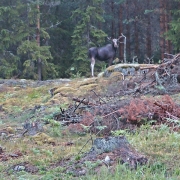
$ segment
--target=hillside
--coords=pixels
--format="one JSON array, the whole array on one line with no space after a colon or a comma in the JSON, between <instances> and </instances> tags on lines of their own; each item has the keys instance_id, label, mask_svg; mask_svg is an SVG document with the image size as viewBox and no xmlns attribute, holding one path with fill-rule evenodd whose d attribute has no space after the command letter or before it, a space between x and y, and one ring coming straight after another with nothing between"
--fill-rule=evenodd
<instances>
[{"instance_id":1,"label":"hillside","mask_svg":"<svg viewBox=\"0 0 180 180\"><path fill-rule=\"evenodd\" d=\"M127 67L119 71L115 71L116 65L105 71L103 76L92 78L58 79L45 81L17 80L13 79L5 80L0 80L0 173L0 179L49 179L124 179L180 179L180 120L180 90L178 81L174 82L173 78L167 83L167 79L164 79L164 72L157 71L156 67L152 66L145 69L149 69L146 73L146 78L144 78L144 72L138 75L139 69L144 71L144 66L134 70L130 69L134 74L129 73L124 77L121 71L127 71ZM134 166L126 159L122 159L122 155L109 151L101 153L98 157L93 160L84 158L84 153L90 152L93 141L98 138L106 138L109 137L119 137L123 138L135 149L131 152L135 156L127 155L132 157L139 156L146 158L148 162L142 163L138 163ZM103 159L108 156L112 160L112 164L103 163ZM155 72L158 72L159 78L161 82L156 78ZM166 69L167 74L173 75L172 70L170 74ZM127 148L124 152L125 154L129 149Z\"/></svg>"}]
</instances>

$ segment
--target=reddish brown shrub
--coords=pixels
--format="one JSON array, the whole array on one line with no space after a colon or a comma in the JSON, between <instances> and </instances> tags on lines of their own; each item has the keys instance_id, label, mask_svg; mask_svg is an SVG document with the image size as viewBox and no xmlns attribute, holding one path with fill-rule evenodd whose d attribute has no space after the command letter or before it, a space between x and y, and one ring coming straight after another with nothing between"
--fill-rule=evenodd
<instances>
[{"instance_id":1,"label":"reddish brown shrub","mask_svg":"<svg viewBox=\"0 0 180 180\"><path fill-rule=\"evenodd\" d=\"M145 118L148 120L149 119L153 119L159 121L156 123L166 123L167 121L166 117L167 118L176 118L176 119L180 118L180 106L177 105L169 95L165 95L160 98L162 99L135 99L131 100L130 104L126 106L125 106L119 110L121 117L127 119L128 122L134 123L138 123ZM169 122L168 124L171 126L171 125Z\"/></svg>"},{"instance_id":2,"label":"reddish brown shrub","mask_svg":"<svg viewBox=\"0 0 180 180\"><path fill-rule=\"evenodd\" d=\"M130 104L126 106L125 106L119 110L119 114L120 113L122 118L126 118L128 122L132 121L130 122L134 121L136 124L136 122L140 122L143 118L150 117L153 112L153 105L152 101L148 100L138 99L135 99L131 100Z\"/></svg>"},{"instance_id":3,"label":"reddish brown shrub","mask_svg":"<svg viewBox=\"0 0 180 180\"><path fill-rule=\"evenodd\" d=\"M168 95L164 95L161 100L156 100L154 103L154 107L155 107L154 111L154 115L158 117L159 120L163 120L168 117L174 117L172 116L179 118L180 118L180 107L176 104L175 103L172 98Z\"/></svg>"}]
</instances>

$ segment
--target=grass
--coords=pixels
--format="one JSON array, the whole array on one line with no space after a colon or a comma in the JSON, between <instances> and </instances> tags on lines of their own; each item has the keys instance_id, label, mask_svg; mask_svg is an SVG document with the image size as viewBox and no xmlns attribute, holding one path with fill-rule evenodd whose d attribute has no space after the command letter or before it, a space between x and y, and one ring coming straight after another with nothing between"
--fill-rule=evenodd
<instances>
[{"instance_id":1,"label":"grass","mask_svg":"<svg viewBox=\"0 0 180 180\"><path fill-rule=\"evenodd\" d=\"M101 170L98 175L95 173L90 174L85 177L81 177L80 179L85 180L107 180L111 179L116 180L146 180L179 180L180 178L180 134L176 132L171 132L169 128L165 125L161 125L158 129L153 129L150 125L145 125L140 128L135 134L131 134L127 133L126 136L131 145L136 148L139 152L143 153L148 157L149 161L147 165L143 166L138 166L137 170L130 170L125 164L121 164L117 165L116 169L112 173L112 170L104 166Z\"/></svg>"},{"instance_id":2,"label":"grass","mask_svg":"<svg viewBox=\"0 0 180 180\"><path fill-rule=\"evenodd\" d=\"M11 91L5 91L0 93L0 104L4 105L3 106L3 109L8 113L16 113L21 111L25 109L30 107L34 107L35 105L39 105L48 101L49 98L50 100L50 94L48 94L48 89L50 89L50 87L44 87L44 86L42 87L33 88L29 87L24 89L25 88L22 88L16 91L13 91L11 88Z\"/></svg>"},{"instance_id":3,"label":"grass","mask_svg":"<svg viewBox=\"0 0 180 180\"><path fill-rule=\"evenodd\" d=\"M19 138L5 139L0 139L0 144L4 149L4 151L7 155L14 152L19 151L24 155L16 159L11 158L7 161L0 161L0 180L51 180L64 179L93 180L122 180L180 180L180 136L179 132L173 132L167 125L163 124L157 127L147 124L148 125L143 125L133 134L126 131L120 131L114 132L114 135L122 134L126 136L131 145L137 149L137 150L147 156L149 160L148 164L144 166L138 166L137 170L131 170L124 164L118 164L114 170L105 166L101 168L98 172L94 172L93 167L97 165L86 161L85 165L87 169L91 169L87 175L76 178L69 173L65 174L64 172L64 168L60 166L51 166L54 164L67 157L75 156L76 158L78 153L90 137L88 134L85 136L80 136L69 133L65 127L61 127L60 125L53 121L53 114L59 111L59 106L66 108L66 104L49 106L42 110L41 108L40 108L33 112L29 110L34 108L37 104L42 106L49 100L50 96L48 92L49 87L36 88L16 89L16 91L11 90L5 91L0 93L0 102L3 106L4 110L2 113L0 110L0 129L9 126L15 129L27 120L33 121L38 119L44 121L49 121L49 125L45 125L47 135L54 139L55 145L47 143L42 143L38 144L32 137L27 136ZM27 162L37 167L39 171L33 174L22 171L18 172L10 171L6 171L12 166L23 162ZM83 152L87 152L91 146L91 141L83 150ZM73 142L73 146L66 146L66 142Z\"/></svg>"},{"instance_id":4,"label":"grass","mask_svg":"<svg viewBox=\"0 0 180 180\"><path fill-rule=\"evenodd\" d=\"M88 136L82 138L69 135L70 136L62 137L54 137L56 144L55 146L48 144L44 143L40 144L35 143L32 138L28 137L23 138L13 142L5 141L0 141L0 143L2 147L6 147L6 154L12 153L18 150L18 151L22 152L23 156L17 159L9 159L8 162L0 162L0 172L5 175L3 175L5 180L7 177L7 174L4 172L13 165L23 162L28 162L33 165L37 167L40 171L38 173L38 178L39 178L44 174L48 174L47 170L52 163L56 163L60 160L70 156L75 155L80 151L83 145L87 140ZM17 178L19 178L19 173L16 173L12 172L14 173L8 175L10 179L15 176ZM74 145L70 146L65 146L64 144L69 141L74 142ZM29 172L28 175L30 177L32 176ZM87 146L84 150L88 150ZM54 170L50 170L51 173Z\"/></svg>"},{"instance_id":5,"label":"grass","mask_svg":"<svg viewBox=\"0 0 180 180\"><path fill-rule=\"evenodd\" d=\"M143 166L138 166L137 170L131 170L124 164L118 164L115 169L116 170L109 169L105 166L97 173L92 170L85 176L75 178L70 174L64 174L63 171L64 169L60 166L49 168L50 164L57 162L64 157L68 157L72 155L76 155L83 145L90 136L80 137L73 137L69 134L68 136L64 137L56 137L56 142L65 142L71 140L76 140L75 144L71 147L67 147L60 145L54 147L46 144L40 145L35 144L27 137L26 142L24 138L19 141L15 142L8 145L8 142L4 142L3 146L6 144L7 149L10 151L17 148L24 152L28 153L28 157L24 157L21 159L11 161L8 165L5 166L1 164L0 169L2 173L6 168L10 166L10 163L15 164L19 162L26 161L30 162L39 168L39 172L36 174L32 174L24 172L13 173L8 177L18 179L32 179L36 180L41 179L41 180L56 179L71 179L94 180L107 180L111 179L116 180L140 180L176 180L180 179L180 134L176 132L172 132L166 125L162 125L157 128L153 128L148 125L143 125L135 134L125 133L128 140L139 152L143 153L148 157L149 161L147 165ZM95 165L87 163L86 164L88 169ZM85 151L89 148L87 147Z\"/></svg>"}]
</instances>

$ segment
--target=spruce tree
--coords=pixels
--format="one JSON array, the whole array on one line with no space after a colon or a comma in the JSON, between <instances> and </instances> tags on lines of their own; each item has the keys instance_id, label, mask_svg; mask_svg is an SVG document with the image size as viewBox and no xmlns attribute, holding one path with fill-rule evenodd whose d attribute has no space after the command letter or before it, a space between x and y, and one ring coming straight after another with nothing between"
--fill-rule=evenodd
<instances>
[{"instance_id":1,"label":"spruce tree","mask_svg":"<svg viewBox=\"0 0 180 180\"><path fill-rule=\"evenodd\" d=\"M179 52L180 48L180 35L179 37L180 31L180 8L179 10L180 4L180 0L173 0L172 4L173 2L172 18L170 25L170 30L166 33L168 41L169 40L171 40L174 46L175 53Z\"/></svg>"},{"instance_id":2,"label":"spruce tree","mask_svg":"<svg viewBox=\"0 0 180 180\"><path fill-rule=\"evenodd\" d=\"M0 3L0 78L10 78L15 75L18 75L20 72L18 68L19 63L20 65L20 60L16 52L17 43L21 40L23 36L27 36L25 34L21 32L21 27L22 23L20 18L18 18L19 15L23 10L20 0L15 1L11 1L1 0Z\"/></svg>"},{"instance_id":3,"label":"spruce tree","mask_svg":"<svg viewBox=\"0 0 180 180\"><path fill-rule=\"evenodd\" d=\"M106 36L106 34L98 27L104 20L102 14L103 16L102 4L104 0L83 0L85 1L80 1L79 8L77 8L74 12L73 10L72 20L73 18L75 22L76 20L77 25L75 26L72 38L72 44L74 48L73 54L73 58L74 62L71 67L72 72L76 74L78 72L85 76L87 72L91 72L89 70L90 64L87 57L88 48L92 46L99 46L103 43Z\"/></svg>"},{"instance_id":4,"label":"spruce tree","mask_svg":"<svg viewBox=\"0 0 180 180\"><path fill-rule=\"evenodd\" d=\"M20 75L21 78L28 78L37 79L41 80L41 76L38 76L38 59L42 60L41 61L41 68L42 68L40 72L44 79L51 77L51 78L56 77L56 72L54 64L50 61L52 58L50 51L50 47L46 44L42 44L42 39L49 39L50 37L43 25L38 30L37 25L37 19L40 14L39 9L38 11L37 6L38 0L22 0L10 1L2 0L0 3L0 55L0 77L5 78L9 78L15 75ZM37 43L37 29L39 33L39 43ZM45 0L40 0L39 2L41 6ZM49 76L50 72L52 74Z\"/></svg>"},{"instance_id":5,"label":"spruce tree","mask_svg":"<svg viewBox=\"0 0 180 180\"><path fill-rule=\"evenodd\" d=\"M32 30L25 38L18 47L17 50L18 55L23 58L24 62L23 63L23 75L28 78L39 79L37 80L47 79L49 73L56 75L55 67L53 63L49 63L48 60L52 59L52 58L50 50L50 46L45 45L41 45L41 39L49 39L50 37L45 28L44 28L40 26L41 10L41 6L40 6L43 2L43 0L34 0L36 1L31 1L31 3L27 4L27 24L28 28L26 29L32 29ZM28 70L30 69L31 71Z\"/></svg>"}]
</instances>

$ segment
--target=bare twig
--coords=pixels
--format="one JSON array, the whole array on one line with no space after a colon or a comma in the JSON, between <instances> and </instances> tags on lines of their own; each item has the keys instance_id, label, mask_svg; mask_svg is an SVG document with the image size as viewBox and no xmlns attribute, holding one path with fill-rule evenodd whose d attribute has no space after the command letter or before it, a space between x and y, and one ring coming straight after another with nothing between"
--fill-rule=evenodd
<instances>
[{"instance_id":1,"label":"bare twig","mask_svg":"<svg viewBox=\"0 0 180 180\"><path fill-rule=\"evenodd\" d=\"M101 97L97 95L97 94L94 90L90 90L93 92L94 92L94 94L100 99L98 100L102 100L105 104L106 103Z\"/></svg>"},{"instance_id":2,"label":"bare twig","mask_svg":"<svg viewBox=\"0 0 180 180\"><path fill-rule=\"evenodd\" d=\"M88 143L91 139L92 141L92 145L93 143L93 139L91 134L89 135L92 137L89 138L83 146L78 153L78 156L80 154L83 149Z\"/></svg>"},{"instance_id":3,"label":"bare twig","mask_svg":"<svg viewBox=\"0 0 180 180\"><path fill-rule=\"evenodd\" d=\"M115 110L117 111L114 111L106 115L102 116L102 118L109 116L119 111L120 110Z\"/></svg>"},{"instance_id":4,"label":"bare twig","mask_svg":"<svg viewBox=\"0 0 180 180\"><path fill-rule=\"evenodd\" d=\"M80 105L84 100L86 98L83 98L75 108L73 111L73 114L75 112Z\"/></svg>"},{"instance_id":5,"label":"bare twig","mask_svg":"<svg viewBox=\"0 0 180 180\"><path fill-rule=\"evenodd\" d=\"M93 103L86 100L85 99L84 97L83 101L78 98L75 98L74 96L73 101L80 102L86 105L97 105Z\"/></svg>"}]
</instances>

